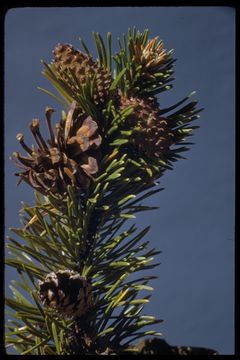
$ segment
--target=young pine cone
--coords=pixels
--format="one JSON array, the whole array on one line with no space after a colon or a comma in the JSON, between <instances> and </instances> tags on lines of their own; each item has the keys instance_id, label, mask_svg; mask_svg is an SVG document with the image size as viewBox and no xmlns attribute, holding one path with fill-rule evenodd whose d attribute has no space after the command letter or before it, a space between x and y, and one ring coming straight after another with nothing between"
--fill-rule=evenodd
<instances>
[{"instance_id":1,"label":"young pine cone","mask_svg":"<svg viewBox=\"0 0 240 360\"><path fill-rule=\"evenodd\" d=\"M17 160L17 166L21 167L25 171L15 174L21 177L20 181L23 180L41 193L46 194L50 191L53 193L62 194L66 191L68 185L74 186L78 191L82 192L86 191L96 175L98 171L98 163L101 156L99 149L102 140L98 132L98 125L91 117L81 113L74 103L67 115L66 119L62 119L56 127L56 132L55 136L51 124L51 115L54 110L50 108L46 109L45 113L50 139L46 142L41 134L38 119L33 119L30 125L30 129L37 144L37 148L34 147L30 148L25 144L23 134L18 134L17 138L22 146L29 156L25 157L17 152L13 154Z\"/></svg>"},{"instance_id":2,"label":"young pine cone","mask_svg":"<svg viewBox=\"0 0 240 360\"><path fill-rule=\"evenodd\" d=\"M39 281L39 289L38 293L39 297L43 304L48 306L57 310L64 315L71 317L80 317L85 315L89 310L93 304L93 300L90 281L84 277L73 271L68 270L62 271L60 270L55 273L54 272L47 275L44 281Z\"/></svg>"},{"instance_id":3,"label":"young pine cone","mask_svg":"<svg viewBox=\"0 0 240 360\"><path fill-rule=\"evenodd\" d=\"M172 67L172 63L171 54L165 50L163 42L158 40L158 36L156 38L148 40L147 42L143 42L141 38L131 39L129 45L131 49L132 61L136 68L140 68L140 69L134 79L133 83L133 87L130 91L131 95L146 94L150 91L154 91L158 88L163 86L170 81L170 77L173 72ZM132 81L132 77L129 73L130 82Z\"/></svg>"},{"instance_id":4,"label":"young pine cone","mask_svg":"<svg viewBox=\"0 0 240 360\"><path fill-rule=\"evenodd\" d=\"M153 97L144 98L132 97L128 98L123 96L121 99L121 104L120 108L121 110L129 106L133 106L133 111L126 119L126 126L129 128L137 128L137 131L132 136L132 141L137 152L141 155L145 155L148 157L156 157L161 158L166 153L173 142L173 135L168 127L167 120L159 115L159 106L156 99Z\"/></svg>"},{"instance_id":5,"label":"young pine cone","mask_svg":"<svg viewBox=\"0 0 240 360\"><path fill-rule=\"evenodd\" d=\"M92 60L92 58L78 50L74 49L73 45L67 44L58 44L55 48L53 52L54 56L54 66L59 74L62 78L69 86L73 91L77 91L78 86L72 76L71 71L75 76L77 82L81 85L86 83L87 79L91 79L95 78L96 84L94 89L93 100L96 105L100 105L105 104L107 100L109 95L109 89L112 81L111 74L105 69ZM73 79L73 83L70 80L69 77ZM73 84L74 82L77 86L76 88Z\"/></svg>"},{"instance_id":6,"label":"young pine cone","mask_svg":"<svg viewBox=\"0 0 240 360\"><path fill-rule=\"evenodd\" d=\"M146 73L150 73L154 71L158 70L166 63L169 58L168 52L164 49L164 45L162 41L158 42L158 37L153 38L155 39L148 40L147 44L143 45L140 39L138 40L132 40L131 43L132 51L133 49L134 59L138 65L142 65L143 68Z\"/></svg>"}]
</instances>

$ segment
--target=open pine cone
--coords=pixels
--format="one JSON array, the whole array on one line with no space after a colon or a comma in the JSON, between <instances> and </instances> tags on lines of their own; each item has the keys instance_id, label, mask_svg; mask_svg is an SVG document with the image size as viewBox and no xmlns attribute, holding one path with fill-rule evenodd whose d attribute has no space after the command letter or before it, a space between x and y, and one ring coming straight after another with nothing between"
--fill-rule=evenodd
<instances>
[{"instance_id":1,"label":"open pine cone","mask_svg":"<svg viewBox=\"0 0 240 360\"><path fill-rule=\"evenodd\" d=\"M13 154L17 160L17 165L25 171L15 174L29 184L41 193L46 194L50 191L53 193L61 194L65 192L68 185L73 185L78 191L85 192L96 175L98 171L98 162L101 156L99 149L102 139L98 132L98 125L91 117L82 113L77 109L75 104L73 104L67 115L65 120L62 119L56 127L56 133L55 136L51 124L51 115L54 110L48 107L45 112L50 138L46 143L40 132L39 120L34 118L29 126L38 147L29 148L24 142L24 138L23 134L18 134L17 138L24 149L28 153L29 157L25 157L17 152Z\"/></svg>"},{"instance_id":2,"label":"open pine cone","mask_svg":"<svg viewBox=\"0 0 240 360\"><path fill-rule=\"evenodd\" d=\"M78 50L74 49L73 45L67 44L58 44L55 48L53 52L54 56L54 61L53 63L58 73L62 78L69 86L73 91L77 91L77 87L73 86L73 83L77 85L75 81L71 82L70 79L72 79L72 73L73 73L78 83L82 85L86 83L87 79L91 79L95 78L96 84L94 88L93 98L95 105L101 105L107 102L109 93L109 89L112 81L111 74L105 69L93 61L91 57Z\"/></svg>"},{"instance_id":3,"label":"open pine cone","mask_svg":"<svg viewBox=\"0 0 240 360\"><path fill-rule=\"evenodd\" d=\"M128 97L121 97L121 104L120 108L121 110L129 106L133 106L133 111L126 119L126 126L129 128L139 128L133 135L132 141L136 150L141 154L151 157L154 156L160 158L165 154L173 142L173 135L168 126L166 119L159 115L159 105L155 97L142 98L134 97L126 98Z\"/></svg>"},{"instance_id":4,"label":"open pine cone","mask_svg":"<svg viewBox=\"0 0 240 360\"><path fill-rule=\"evenodd\" d=\"M81 276L73 271L68 270L62 271L60 270L55 273L54 272L47 275L44 281L39 281L39 290L38 295L42 302L46 305L57 310L63 314L69 316L80 317L86 314L89 310L93 303L92 293L91 288L91 284L85 277Z\"/></svg>"}]
</instances>

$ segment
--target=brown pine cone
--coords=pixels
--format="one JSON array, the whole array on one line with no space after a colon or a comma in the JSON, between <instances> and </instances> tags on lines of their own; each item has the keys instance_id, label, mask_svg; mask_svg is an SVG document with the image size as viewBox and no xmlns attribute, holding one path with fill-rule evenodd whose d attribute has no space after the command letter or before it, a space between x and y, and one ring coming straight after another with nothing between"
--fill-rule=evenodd
<instances>
[{"instance_id":1,"label":"brown pine cone","mask_svg":"<svg viewBox=\"0 0 240 360\"><path fill-rule=\"evenodd\" d=\"M129 106L133 106L134 110L126 119L126 127L131 128L139 128L133 135L132 141L139 154L143 154L149 157L154 156L160 158L166 153L173 142L173 135L170 130L168 126L167 120L159 115L159 105L154 97L143 98L133 97L128 98L124 96L121 100L121 104L120 108L121 110Z\"/></svg>"},{"instance_id":2,"label":"brown pine cone","mask_svg":"<svg viewBox=\"0 0 240 360\"><path fill-rule=\"evenodd\" d=\"M55 273L54 272L47 275L44 281L39 281L39 290L38 294L41 301L46 305L57 310L61 313L68 316L80 317L86 314L93 304L93 300L92 296L91 285L89 281L85 277L81 276L73 271L68 270L62 271L60 270Z\"/></svg>"},{"instance_id":3,"label":"brown pine cone","mask_svg":"<svg viewBox=\"0 0 240 360\"><path fill-rule=\"evenodd\" d=\"M15 174L29 184L41 193L46 194L51 191L52 193L63 194L66 190L68 185L74 186L78 191L82 192L86 191L96 175L98 171L98 163L101 157L99 149L102 139L98 132L98 125L91 117L81 113L74 103L67 115L66 119L62 119L56 127L56 133L55 135L51 125L51 117L53 109L47 108L45 114L50 137L46 142L41 134L38 119L34 119L29 126L38 147L34 147L30 148L25 144L23 135L18 133L17 138L22 146L29 156L25 157L17 152L13 154L17 160L17 166L21 167L25 171Z\"/></svg>"},{"instance_id":4,"label":"brown pine cone","mask_svg":"<svg viewBox=\"0 0 240 360\"><path fill-rule=\"evenodd\" d=\"M96 86L94 89L93 99L96 105L103 105L107 101L109 94L109 90L112 80L111 74L105 69L92 60L92 58L78 50L74 49L73 45L67 44L58 44L55 48L53 52L54 56L54 66L59 74L62 78L69 86L73 91L77 90L78 86L73 78L73 81L76 86L76 88L69 79L69 77L72 79L71 71L74 75L80 85L85 84L88 78L91 79L95 78L96 82Z\"/></svg>"}]
</instances>

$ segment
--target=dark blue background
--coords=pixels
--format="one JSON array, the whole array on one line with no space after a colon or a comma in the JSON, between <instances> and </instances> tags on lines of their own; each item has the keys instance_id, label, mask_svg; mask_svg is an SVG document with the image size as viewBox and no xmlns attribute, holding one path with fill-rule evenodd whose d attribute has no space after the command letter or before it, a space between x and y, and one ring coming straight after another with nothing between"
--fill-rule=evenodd
<instances>
[{"instance_id":1,"label":"dark blue background","mask_svg":"<svg viewBox=\"0 0 240 360\"><path fill-rule=\"evenodd\" d=\"M167 49L174 48L177 61L175 67L176 80L173 90L161 94L160 101L162 108L171 105L180 100L193 90L198 90L194 98L199 100L199 106L205 109L197 123L201 127L196 131L193 139L196 143L186 155L187 159L176 163L174 171L167 172L160 183L166 188L147 203L161 206L159 210L137 216L137 224L141 227L151 224L150 238L153 246L163 251L158 257L162 264L152 272L160 277L154 284L155 290L146 311L165 321L157 327L169 343L175 345L193 345L215 348L222 354L234 354L234 348L234 201L234 103L234 71L235 15L234 9L229 7L192 7L100 8L28 8L12 9L7 13L5 25L5 171L6 229L19 225L18 212L21 206L20 201L32 203L33 199L32 190L25 184L16 187L15 167L9 159L12 152L21 150L14 136L19 132L24 132L27 144L33 141L27 127L32 118L44 118L44 109L48 105L60 110L59 106L50 98L36 89L39 85L50 90L50 86L41 74L40 58L50 63L52 56L51 51L58 42L68 42L79 48L78 38L82 37L95 53L91 32L98 31L104 36L110 30L116 45L115 39L134 25L139 29L149 28L151 37L160 36L163 40ZM6 287L15 275L14 271L6 269ZM59 121L59 112L54 118Z\"/></svg>"}]
</instances>

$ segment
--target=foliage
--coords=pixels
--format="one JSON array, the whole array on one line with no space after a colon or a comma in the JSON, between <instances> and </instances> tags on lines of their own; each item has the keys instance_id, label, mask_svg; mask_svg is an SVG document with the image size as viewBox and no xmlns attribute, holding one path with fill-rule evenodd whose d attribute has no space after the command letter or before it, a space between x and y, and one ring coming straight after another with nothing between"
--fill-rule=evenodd
<instances>
[{"instance_id":1,"label":"foliage","mask_svg":"<svg viewBox=\"0 0 240 360\"><path fill-rule=\"evenodd\" d=\"M71 339L75 336L74 327L78 320L91 340L84 350L90 353L103 353L108 348L117 354L123 351L132 351L127 346L135 340L149 335L160 335L155 331L149 330L148 326L162 322L153 316L143 314L144 304L148 303L153 289L148 282L156 277L148 275L147 271L159 265L154 262L154 256L161 253L150 246L150 240L143 240L150 227L139 231L135 224L127 225L138 212L151 210L155 207L146 206L143 201L161 190L158 180L167 169L172 169L174 161L178 160L191 143L183 143L197 126L192 126L191 122L198 118L197 101L192 101L183 106L193 93L169 108L160 109L160 115L164 116L174 137L172 145L163 156L149 158L143 154L139 154L133 146L131 141L133 132L141 132L139 128L127 129L127 119L135 111L132 106L120 110L117 99L122 96L154 96L170 88L167 84L172 80L173 66L172 52L163 52L159 61L148 56L151 49L162 49L162 42L148 40L148 29L142 33L133 28L119 43L119 52L112 56L111 41L111 33L107 34L106 46L99 33L93 34L98 53L97 65L111 73L112 81L105 107L99 107L94 103L93 94L96 83L96 77L86 77L86 83L80 83L71 69L60 72L54 65L43 62L44 68L43 73L59 93L61 98L47 90L42 90L60 102L68 112L73 101L88 115L97 120L100 125L103 142L98 174L87 190L79 195L72 183L64 194L54 194L50 192L44 196L37 192L35 206L24 205L21 212L23 226L12 230L21 240L9 237L7 246L10 255L6 263L17 270L20 280L13 280L11 286L13 298L6 299L11 319L6 336L7 347L12 345L19 354L74 354ZM61 316L56 310L42 305L38 297L38 280L43 281L48 273L66 269L71 269L90 279L94 297L94 304L85 319L78 319ZM147 49L144 64L138 54L141 49ZM85 43L81 40L84 51L91 57Z\"/></svg>"}]
</instances>

